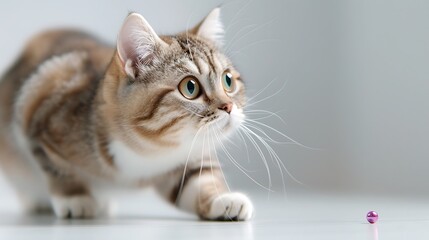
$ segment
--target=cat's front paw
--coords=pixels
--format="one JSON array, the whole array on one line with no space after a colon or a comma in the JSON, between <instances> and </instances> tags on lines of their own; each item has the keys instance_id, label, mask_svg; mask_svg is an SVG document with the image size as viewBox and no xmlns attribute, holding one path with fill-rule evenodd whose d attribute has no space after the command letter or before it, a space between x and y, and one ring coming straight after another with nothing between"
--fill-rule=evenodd
<instances>
[{"instance_id":1,"label":"cat's front paw","mask_svg":"<svg viewBox=\"0 0 429 240\"><path fill-rule=\"evenodd\" d=\"M241 193L224 193L215 198L212 202L210 208L210 212L209 210L208 215L203 217L210 220L235 221L242 221L249 220L253 215L253 206L251 202L247 196Z\"/></svg>"},{"instance_id":2,"label":"cat's front paw","mask_svg":"<svg viewBox=\"0 0 429 240\"><path fill-rule=\"evenodd\" d=\"M75 196L67 197L57 196L53 196L51 200L53 209L58 218L92 218L104 214L106 210L106 206L101 206L95 199L90 196Z\"/></svg>"}]
</instances>

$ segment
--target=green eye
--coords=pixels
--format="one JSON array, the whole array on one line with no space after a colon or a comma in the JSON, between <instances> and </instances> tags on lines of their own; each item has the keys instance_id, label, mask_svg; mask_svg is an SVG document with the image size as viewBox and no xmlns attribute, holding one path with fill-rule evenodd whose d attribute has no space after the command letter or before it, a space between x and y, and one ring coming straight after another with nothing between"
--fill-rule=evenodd
<instances>
[{"instance_id":1,"label":"green eye","mask_svg":"<svg viewBox=\"0 0 429 240\"><path fill-rule=\"evenodd\" d=\"M191 100L196 98L199 96L200 92L200 88L198 82L195 78L191 77L187 77L181 81L178 87L180 89L179 90L184 97Z\"/></svg>"},{"instance_id":2,"label":"green eye","mask_svg":"<svg viewBox=\"0 0 429 240\"><path fill-rule=\"evenodd\" d=\"M223 73L222 78L222 84L225 91L230 93L234 91L236 86L235 83L235 79L233 77L232 73L231 73L228 71L227 71Z\"/></svg>"}]
</instances>

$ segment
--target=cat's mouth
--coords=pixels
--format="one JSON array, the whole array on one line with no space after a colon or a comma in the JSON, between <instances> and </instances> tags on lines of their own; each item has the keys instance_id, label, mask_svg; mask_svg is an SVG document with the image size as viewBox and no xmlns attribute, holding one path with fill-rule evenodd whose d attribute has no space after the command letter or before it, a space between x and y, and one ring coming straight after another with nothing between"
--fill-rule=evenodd
<instances>
[{"instance_id":1,"label":"cat's mouth","mask_svg":"<svg viewBox=\"0 0 429 240\"><path fill-rule=\"evenodd\" d=\"M219 130L224 130L228 129L231 121L229 114L213 114L212 116L208 117L205 121L206 126L212 126Z\"/></svg>"}]
</instances>

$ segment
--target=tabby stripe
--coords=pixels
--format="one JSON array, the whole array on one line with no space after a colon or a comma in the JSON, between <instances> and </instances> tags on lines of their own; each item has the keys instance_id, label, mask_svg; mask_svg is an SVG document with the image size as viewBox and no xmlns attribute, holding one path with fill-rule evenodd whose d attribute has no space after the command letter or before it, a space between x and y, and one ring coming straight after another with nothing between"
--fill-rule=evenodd
<instances>
[{"instance_id":1,"label":"tabby stripe","mask_svg":"<svg viewBox=\"0 0 429 240\"><path fill-rule=\"evenodd\" d=\"M212 70L212 72L216 72L215 68L216 69L214 64L211 58L207 52L205 51L204 50L205 55L206 53L207 61Z\"/></svg>"},{"instance_id":2,"label":"tabby stripe","mask_svg":"<svg viewBox=\"0 0 429 240\"><path fill-rule=\"evenodd\" d=\"M56 114L56 113L64 108L70 100L76 98L76 94L77 95L81 94L83 89L87 88L89 82L85 81L83 84L79 85L65 93L61 97L55 105L49 108L44 109L44 103L49 104L52 99L45 97L47 98L40 98L40 102L38 101L36 102L40 104L33 107L35 108L29 110L32 112L27 116L28 118L24 124L27 124L24 129L27 130L28 126L30 126L34 129L30 133L34 136L38 135L46 130L45 126L49 126L49 121L51 121L51 116ZM40 117L39 115L39 119L32 119L37 116L37 111L41 109L46 111ZM80 107L78 104L77 106L73 106L72 111ZM83 76L86 77L88 76Z\"/></svg>"},{"instance_id":3,"label":"tabby stripe","mask_svg":"<svg viewBox=\"0 0 429 240\"><path fill-rule=\"evenodd\" d=\"M23 109L22 118L22 125L23 131L28 132L32 124L34 116L36 112L41 106L48 96L48 95L49 94L45 93L42 95L40 95L30 103ZM39 132L38 128L36 128L36 133L32 133L35 135Z\"/></svg>"},{"instance_id":4,"label":"tabby stripe","mask_svg":"<svg viewBox=\"0 0 429 240\"><path fill-rule=\"evenodd\" d=\"M108 146L107 146L109 142L105 135L101 132L97 130L96 133L96 139L99 152L101 157L107 164L109 166L113 168L115 168L115 165L113 157L108 150Z\"/></svg>"},{"instance_id":5,"label":"tabby stripe","mask_svg":"<svg viewBox=\"0 0 429 240\"><path fill-rule=\"evenodd\" d=\"M68 159L61 154L61 151L58 150L53 143L44 137L41 137L40 140L42 148L47 154L46 154L47 156L51 155L55 155L58 158L63 159L61 160ZM50 157L51 159L53 158L51 157Z\"/></svg>"},{"instance_id":6,"label":"tabby stripe","mask_svg":"<svg viewBox=\"0 0 429 240\"><path fill-rule=\"evenodd\" d=\"M201 74L202 74L201 66L199 65L199 61L195 61L195 58L193 62L194 63L198 70L198 73Z\"/></svg>"},{"instance_id":7,"label":"tabby stripe","mask_svg":"<svg viewBox=\"0 0 429 240\"><path fill-rule=\"evenodd\" d=\"M199 54L202 56L204 56L204 58L207 58L207 62L210 67L212 68L213 72L215 72L215 65L214 65L212 60L209 55L205 49L205 43L197 39L192 39L192 44L199 47L198 49L201 53Z\"/></svg>"},{"instance_id":8,"label":"tabby stripe","mask_svg":"<svg viewBox=\"0 0 429 240\"><path fill-rule=\"evenodd\" d=\"M88 80L95 76L93 72L86 73L81 75L81 79L72 80L79 83L73 87L69 89L57 100L58 102L53 106L49 106L53 98L51 95L51 91L57 91L58 87L53 79L57 78L56 74L45 76L47 85L45 85L42 93L36 96L29 96L32 102L25 105L22 110L23 111L22 116L22 124L24 131L28 131L33 135L37 135L45 130L44 128L52 115L63 108L70 100L77 95L82 94L82 90L86 89L91 82ZM38 78L43 77L41 70L40 69L35 72ZM41 64L43 65L55 60L55 57L53 57ZM74 69L66 70L71 73L77 73ZM89 65L89 61L85 58L84 61L85 65ZM35 128L31 132L29 128ZM21 94L29 94L22 92ZM48 109L45 105L49 105ZM71 54L70 52L65 54ZM68 79L66 82L71 80Z\"/></svg>"},{"instance_id":9,"label":"tabby stripe","mask_svg":"<svg viewBox=\"0 0 429 240\"><path fill-rule=\"evenodd\" d=\"M153 104L148 104L152 106L149 113L143 116L135 118L135 122L139 122L151 119L155 114L155 113L158 109L163 99L166 95L175 90L172 88L167 88L169 89L164 89L160 92L162 93L157 94L157 97L150 102Z\"/></svg>"},{"instance_id":10,"label":"tabby stripe","mask_svg":"<svg viewBox=\"0 0 429 240\"><path fill-rule=\"evenodd\" d=\"M65 197L76 196L89 195L90 193L87 187L77 181L73 181L73 179L62 179L62 181L58 184L59 183L55 184L54 182L55 187L52 190L56 192L58 194Z\"/></svg>"},{"instance_id":11,"label":"tabby stripe","mask_svg":"<svg viewBox=\"0 0 429 240\"><path fill-rule=\"evenodd\" d=\"M61 177L61 172L55 167L46 154L42 147L38 146L33 149L32 152L35 158L41 166L43 170L47 173L52 176Z\"/></svg>"},{"instance_id":12,"label":"tabby stripe","mask_svg":"<svg viewBox=\"0 0 429 240\"><path fill-rule=\"evenodd\" d=\"M158 137L172 127L176 125L176 123L185 118L186 116L187 115L183 115L175 118L165 124L159 128L154 130L150 129L140 126L135 126L134 129L141 135L145 137L150 136L155 137L153 136L158 136ZM133 125L138 125L137 122Z\"/></svg>"},{"instance_id":13,"label":"tabby stripe","mask_svg":"<svg viewBox=\"0 0 429 240\"><path fill-rule=\"evenodd\" d=\"M186 52L189 56L191 61L194 63L198 70L198 74L200 74L202 73L201 68L197 62L199 61L195 61L195 57L193 52L191 51L190 46L189 48L187 41L186 43L181 41L177 39L176 39L180 46L181 46L182 50Z\"/></svg>"},{"instance_id":14,"label":"tabby stripe","mask_svg":"<svg viewBox=\"0 0 429 240\"><path fill-rule=\"evenodd\" d=\"M184 177L182 174L182 177L178 183L172 190L171 194L170 195L170 201L175 204L178 203L178 199L185 188L190 179L198 174L199 177L201 172L201 176L207 173L211 173L213 171L219 169L216 167L204 166L206 167L191 169L185 172Z\"/></svg>"}]
</instances>

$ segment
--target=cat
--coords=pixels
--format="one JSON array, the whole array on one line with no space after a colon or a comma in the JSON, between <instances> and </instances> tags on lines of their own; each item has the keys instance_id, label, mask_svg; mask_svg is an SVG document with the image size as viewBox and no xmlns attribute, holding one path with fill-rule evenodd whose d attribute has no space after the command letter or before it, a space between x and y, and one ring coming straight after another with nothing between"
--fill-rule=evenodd
<instances>
[{"instance_id":1,"label":"cat","mask_svg":"<svg viewBox=\"0 0 429 240\"><path fill-rule=\"evenodd\" d=\"M2 78L0 89L0 152L2 169L29 211L52 210L60 218L92 218L109 213L109 189L154 187L161 196L182 210L192 213L205 220L249 220L253 214L253 205L245 194L229 191L214 152L217 145L235 131L245 119L243 108L246 102L245 85L234 65L221 51L224 30L220 18L220 8L215 8L195 27L179 34L168 36L158 36L146 20L138 13L129 13L119 32L116 48L80 31L63 29L44 32L30 39L22 54Z\"/></svg>"}]
</instances>

